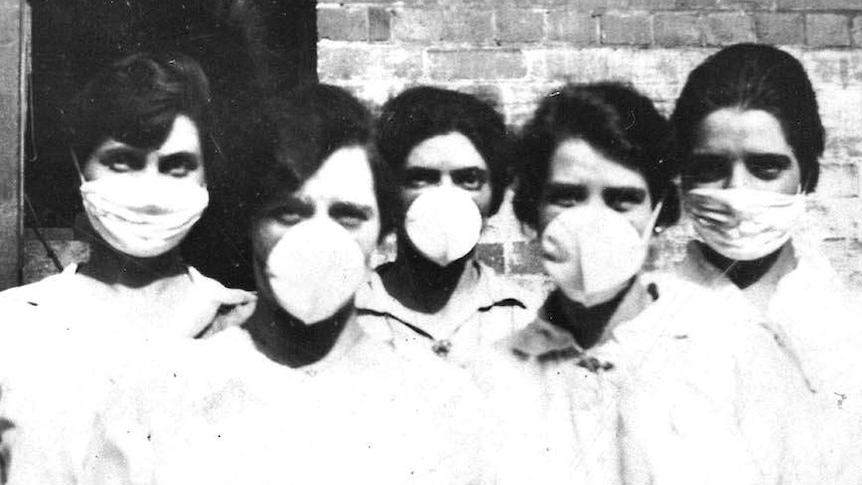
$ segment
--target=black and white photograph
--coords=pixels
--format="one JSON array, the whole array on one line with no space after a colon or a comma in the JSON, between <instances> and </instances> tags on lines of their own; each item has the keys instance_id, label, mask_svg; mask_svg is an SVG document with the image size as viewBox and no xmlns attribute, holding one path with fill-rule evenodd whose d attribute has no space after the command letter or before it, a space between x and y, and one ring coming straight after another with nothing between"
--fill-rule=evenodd
<instances>
[{"instance_id":1,"label":"black and white photograph","mask_svg":"<svg viewBox=\"0 0 862 485\"><path fill-rule=\"evenodd\" d=\"M862 485L862 0L0 0L0 485Z\"/></svg>"}]
</instances>

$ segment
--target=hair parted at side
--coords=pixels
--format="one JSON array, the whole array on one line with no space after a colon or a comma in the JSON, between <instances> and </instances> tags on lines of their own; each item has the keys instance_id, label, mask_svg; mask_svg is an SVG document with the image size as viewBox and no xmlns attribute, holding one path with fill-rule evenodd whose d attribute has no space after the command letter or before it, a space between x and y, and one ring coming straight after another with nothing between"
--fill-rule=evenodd
<instances>
[{"instance_id":1,"label":"hair parted at side","mask_svg":"<svg viewBox=\"0 0 862 485\"><path fill-rule=\"evenodd\" d=\"M542 193L548 177L550 162L557 147L569 139L581 139L610 159L641 174L645 178L653 204L664 201L657 223L657 228L674 224L679 216L679 202L669 165L666 161L670 144L670 124L656 109L651 100L631 87L620 83L603 82L590 84L567 84L544 98L520 134L517 152L519 161L513 206L516 217L528 226L536 228Z\"/></svg>"},{"instance_id":2,"label":"hair parted at side","mask_svg":"<svg viewBox=\"0 0 862 485\"><path fill-rule=\"evenodd\" d=\"M282 96L270 99L268 103L267 121L269 132L268 146L262 158L252 172L252 213L257 215L260 208L272 198L284 193L298 190L304 182L317 172L328 157L339 149L356 146L364 149L367 154L374 180L374 187L381 218L381 238L393 230L399 202L394 181L387 166L382 162L374 143L373 118L369 110L351 94L342 88L325 84L308 84L299 87Z\"/></svg>"},{"instance_id":3,"label":"hair parted at side","mask_svg":"<svg viewBox=\"0 0 862 485\"><path fill-rule=\"evenodd\" d=\"M429 86L420 86L405 90L384 104L377 125L378 146L385 161L396 174L402 170L411 151L422 142L436 136L457 132L469 139L488 166L490 184L492 192L490 215L496 213L502 202L506 189L512 179L512 143L502 115L489 105L470 94Z\"/></svg>"},{"instance_id":4,"label":"hair parted at side","mask_svg":"<svg viewBox=\"0 0 862 485\"><path fill-rule=\"evenodd\" d=\"M730 46L712 55L692 71L678 99L671 119L675 130L677 143L676 164L685 163L697 138L702 121L712 113L722 108L736 108L744 110L762 110L774 116L782 126L786 140L800 164L801 177L804 193L815 191L819 178L819 159L824 150L824 132L815 93L803 66L793 55L771 46L745 43Z\"/></svg>"},{"instance_id":5,"label":"hair parted at side","mask_svg":"<svg viewBox=\"0 0 862 485\"><path fill-rule=\"evenodd\" d=\"M209 82L200 65L191 57L181 54L166 54L136 53L123 58L100 72L88 82L75 99L68 128L71 136L72 148L79 163L84 164L93 151L109 138L138 148L151 149L158 147L167 137L174 119L181 114L188 116L196 125L203 140L208 128L208 108L210 101Z\"/></svg>"}]
</instances>

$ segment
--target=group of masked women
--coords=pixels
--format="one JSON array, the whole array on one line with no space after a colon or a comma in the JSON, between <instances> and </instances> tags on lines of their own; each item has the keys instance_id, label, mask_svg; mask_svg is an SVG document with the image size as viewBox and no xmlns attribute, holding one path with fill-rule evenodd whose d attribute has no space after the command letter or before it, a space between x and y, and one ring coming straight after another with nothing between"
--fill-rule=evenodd
<instances>
[{"instance_id":1,"label":"group of masked women","mask_svg":"<svg viewBox=\"0 0 862 485\"><path fill-rule=\"evenodd\" d=\"M343 88L318 84L302 86L269 102L265 155L242 169L256 292L228 289L184 263L177 247L208 205L208 81L198 65L188 57L134 54L105 69L83 89L71 119L72 153L91 239L90 259L34 284L0 292L0 483L21 484L324 484L341 483L498 484L857 484L862 480L862 340L851 296L816 248L795 234L807 200L817 185L825 135L811 83L797 58L767 45L739 44L712 54L690 74L669 121L635 87L615 82L567 84L541 98L532 116L515 136L492 107L471 95L435 87L411 87L386 102L376 116ZM479 260L476 248L487 221L505 202L511 185L514 214L536 241L538 257L553 287L543 300ZM697 233L681 263L662 272L645 271L652 237L679 220L684 212ZM393 261L371 268L380 244L393 233L397 250Z\"/></svg>"}]
</instances>

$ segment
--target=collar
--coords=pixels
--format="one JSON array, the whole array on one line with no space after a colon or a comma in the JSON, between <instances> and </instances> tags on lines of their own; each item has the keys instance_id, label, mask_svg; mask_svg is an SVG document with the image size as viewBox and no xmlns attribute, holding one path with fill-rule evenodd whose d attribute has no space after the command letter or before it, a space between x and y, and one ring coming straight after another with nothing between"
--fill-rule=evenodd
<instances>
[{"instance_id":1,"label":"collar","mask_svg":"<svg viewBox=\"0 0 862 485\"><path fill-rule=\"evenodd\" d=\"M581 347L569 333L553 324L548 320L546 310L543 305L536 320L510 338L507 346L515 357L523 361L534 361L540 364L545 364L572 361L577 365L595 373L600 370L607 371L614 368L614 364L609 361L600 359Z\"/></svg>"},{"instance_id":2,"label":"collar","mask_svg":"<svg viewBox=\"0 0 862 485\"><path fill-rule=\"evenodd\" d=\"M500 276L493 269L481 262L473 260L467 268L478 273L478 280L474 295L473 304L468 308L458 318L465 321L475 314L489 311L497 307L519 307L523 309L527 309L530 301L528 291ZM384 271L388 265L384 265L372 274L367 283L357 295L356 300L356 307L359 315L369 315L390 317L403 323L412 325L416 322L426 320L429 316L407 308L387 292L380 276L380 270Z\"/></svg>"}]
</instances>

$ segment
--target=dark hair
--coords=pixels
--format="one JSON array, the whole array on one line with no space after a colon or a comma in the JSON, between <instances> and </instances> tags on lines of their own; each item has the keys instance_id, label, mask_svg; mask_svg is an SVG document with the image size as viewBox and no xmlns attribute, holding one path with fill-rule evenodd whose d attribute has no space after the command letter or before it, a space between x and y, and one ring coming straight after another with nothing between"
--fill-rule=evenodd
<instances>
[{"instance_id":1,"label":"dark hair","mask_svg":"<svg viewBox=\"0 0 862 485\"><path fill-rule=\"evenodd\" d=\"M367 153L374 181L374 187L381 220L381 238L393 230L398 211L398 199L395 186L387 166L382 162L374 144L372 116L368 109L350 93L341 88L324 84L308 84L292 91L280 99L271 99L268 105L268 120L270 135L267 148L251 178L251 212L255 218L259 216L262 205L278 194L298 190L305 181L318 171L324 161L338 149L354 146L362 147Z\"/></svg>"},{"instance_id":2,"label":"dark hair","mask_svg":"<svg viewBox=\"0 0 862 485\"><path fill-rule=\"evenodd\" d=\"M738 108L746 110L762 110L771 114L780 122L786 139L799 162L803 189L807 193L815 190L819 177L819 159L824 149L824 133L815 93L803 67L794 56L771 46L751 44L738 44L726 48L709 57L691 73L677 102L672 118L678 145L676 163L684 163L694 144L701 124L708 115L721 108Z\"/></svg>"},{"instance_id":3,"label":"dark hair","mask_svg":"<svg viewBox=\"0 0 862 485\"><path fill-rule=\"evenodd\" d=\"M570 139L581 139L612 160L643 175L646 180L650 196L654 206L661 198L665 201L657 222L658 227L674 224L679 216L678 198L669 167L665 161L670 139L670 125L649 99L628 86L616 83L597 83L593 84L568 84L544 98L522 132L518 146L519 164L518 179L513 204L516 217L529 226L536 228L542 192L548 176L550 161L554 152L561 143Z\"/></svg>"},{"instance_id":4,"label":"dark hair","mask_svg":"<svg viewBox=\"0 0 862 485\"><path fill-rule=\"evenodd\" d=\"M502 202L506 188L511 181L511 140L502 116L490 106L469 94L427 86L407 89L384 104L378 123L378 145L385 162L397 173L404 167L407 158L415 146L432 137L457 132L467 137L488 165L492 196L489 214L496 213Z\"/></svg>"},{"instance_id":5,"label":"dark hair","mask_svg":"<svg viewBox=\"0 0 862 485\"><path fill-rule=\"evenodd\" d=\"M202 144L208 127L208 107L210 96L208 79L198 63L190 57L180 54L161 55L146 53L136 53L122 59L103 70L90 80L76 98L69 126L73 149L79 164L84 164L97 147L110 138L135 147L150 149L155 148L166 139L174 119L181 114L188 116L196 125L200 133Z\"/></svg>"}]
</instances>

